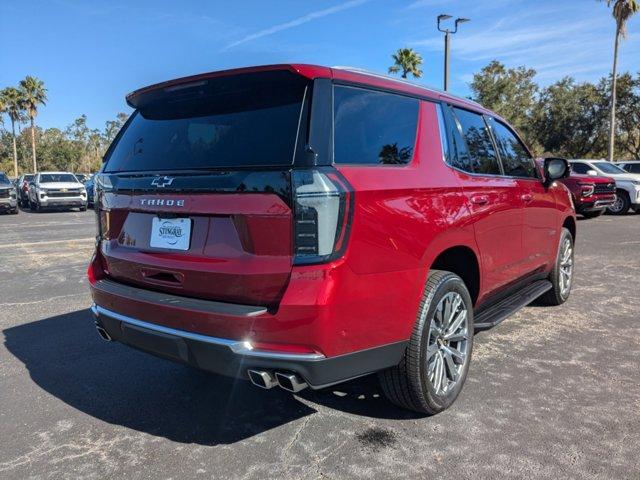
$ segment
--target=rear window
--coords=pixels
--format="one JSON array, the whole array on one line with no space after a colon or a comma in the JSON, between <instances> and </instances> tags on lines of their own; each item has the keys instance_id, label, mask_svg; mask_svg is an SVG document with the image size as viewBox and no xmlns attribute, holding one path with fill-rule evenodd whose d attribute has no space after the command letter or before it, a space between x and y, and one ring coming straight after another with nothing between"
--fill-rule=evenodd
<instances>
[{"instance_id":1,"label":"rear window","mask_svg":"<svg viewBox=\"0 0 640 480\"><path fill-rule=\"evenodd\" d=\"M43 183L66 182L71 182L76 183L78 182L76 178L73 174L67 174L64 173L60 174L41 174L38 182Z\"/></svg>"},{"instance_id":2,"label":"rear window","mask_svg":"<svg viewBox=\"0 0 640 480\"><path fill-rule=\"evenodd\" d=\"M193 169L206 169L222 167L283 166L292 164L301 112L307 81L303 78L288 71L274 71L214 78L181 86L168 87L148 95L112 148L106 160L105 172Z\"/></svg>"},{"instance_id":3,"label":"rear window","mask_svg":"<svg viewBox=\"0 0 640 480\"><path fill-rule=\"evenodd\" d=\"M351 87L336 86L334 90L334 162L344 164L406 164L411 162L416 136L419 100L399 95Z\"/></svg>"},{"instance_id":4,"label":"rear window","mask_svg":"<svg viewBox=\"0 0 640 480\"><path fill-rule=\"evenodd\" d=\"M468 147L468 151L471 158L471 165L474 173L485 174L499 175L501 172L497 156L486 125L482 116L472 112L454 107L455 114L459 121Z\"/></svg>"}]
</instances>

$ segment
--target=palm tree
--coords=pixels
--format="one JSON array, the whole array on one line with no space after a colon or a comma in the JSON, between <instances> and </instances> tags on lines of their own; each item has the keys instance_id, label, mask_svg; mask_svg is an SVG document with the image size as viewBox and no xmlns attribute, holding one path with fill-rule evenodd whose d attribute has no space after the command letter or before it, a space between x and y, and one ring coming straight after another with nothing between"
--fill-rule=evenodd
<instances>
[{"instance_id":1,"label":"palm tree","mask_svg":"<svg viewBox=\"0 0 640 480\"><path fill-rule=\"evenodd\" d=\"M16 141L15 124L21 119L23 107L23 98L21 93L17 88L11 87L7 87L0 92L0 96L4 105L4 110L8 115L11 121L13 146L14 168L14 175L17 176L18 172L17 145Z\"/></svg>"},{"instance_id":2,"label":"palm tree","mask_svg":"<svg viewBox=\"0 0 640 480\"><path fill-rule=\"evenodd\" d=\"M605 1L608 7L613 6L612 14L616 22L616 29L614 47L614 55L612 73L611 98L610 129L608 155L608 160L613 162L615 141L616 103L617 67L618 50L620 38L626 38L626 23L632 16L640 10L640 0L601 0Z\"/></svg>"},{"instance_id":3,"label":"palm tree","mask_svg":"<svg viewBox=\"0 0 640 480\"><path fill-rule=\"evenodd\" d=\"M24 98L24 107L29 117L31 125L32 154L34 174L37 170L36 151L35 142L35 117L37 116L38 106L46 104L47 97L46 94L47 90L41 80L31 76L28 76L20 82L20 88Z\"/></svg>"},{"instance_id":4,"label":"palm tree","mask_svg":"<svg viewBox=\"0 0 640 480\"><path fill-rule=\"evenodd\" d=\"M402 48L392 55L391 56L394 61L394 65L388 68L389 73L397 73L402 70L401 76L406 79L408 74L412 75L416 78L421 77L423 72L420 68L422 64L423 60L420 54L410 48Z\"/></svg>"}]
</instances>

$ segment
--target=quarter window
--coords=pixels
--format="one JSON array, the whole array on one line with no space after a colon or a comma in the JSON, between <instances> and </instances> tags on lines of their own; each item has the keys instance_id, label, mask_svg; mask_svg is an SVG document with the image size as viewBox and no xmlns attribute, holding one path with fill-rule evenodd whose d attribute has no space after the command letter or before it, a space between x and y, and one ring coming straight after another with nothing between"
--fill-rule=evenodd
<instances>
[{"instance_id":1,"label":"quarter window","mask_svg":"<svg viewBox=\"0 0 640 480\"><path fill-rule=\"evenodd\" d=\"M449 141L449 148L446 154L446 160L448 164L463 171L472 173L474 172L472 162L465 142L462 136L457 120L453 115L450 108L445 108L443 113L447 116L445 121L447 137Z\"/></svg>"},{"instance_id":2,"label":"quarter window","mask_svg":"<svg viewBox=\"0 0 640 480\"><path fill-rule=\"evenodd\" d=\"M505 176L536 178L536 173L533 161L525 147L510 129L500 122L491 118L491 123L501 159Z\"/></svg>"},{"instance_id":3,"label":"quarter window","mask_svg":"<svg viewBox=\"0 0 640 480\"><path fill-rule=\"evenodd\" d=\"M480 174L488 174L497 175L501 174L500 166L498 160L487 126L482 116L463 109L454 108L455 114L459 122L468 147L470 157L472 172Z\"/></svg>"},{"instance_id":4,"label":"quarter window","mask_svg":"<svg viewBox=\"0 0 640 480\"><path fill-rule=\"evenodd\" d=\"M399 95L345 86L335 86L334 91L334 162L344 164L377 164L394 165L410 163L413 157L417 126L419 100Z\"/></svg>"}]
</instances>

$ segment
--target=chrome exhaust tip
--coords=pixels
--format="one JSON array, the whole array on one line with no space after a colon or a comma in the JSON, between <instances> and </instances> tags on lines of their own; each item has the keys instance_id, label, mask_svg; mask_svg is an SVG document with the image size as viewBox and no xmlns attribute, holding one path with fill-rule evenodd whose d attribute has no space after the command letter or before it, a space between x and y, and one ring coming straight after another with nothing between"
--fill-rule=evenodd
<instances>
[{"instance_id":1,"label":"chrome exhaust tip","mask_svg":"<svg viewBox=\"0 0 640 480\"><path fill-rule=\"evenodd\" d=\"M109 342L113 340L111 337L108 333L102 326L97 323L95 325L98 333L100 337L104 340Z\"/></svg>"},{"instance_id":2,"label":"chrome exhaust tip","mask_svg":"<svg viewBox=\"0 0 640 480\"><path fill-rule=\"evenodd\" d=\"M300 377L296 374L292 373L288 373L276 372L275 376L280 387L290 392L296 393L308 387L307 383Z\"/></svg>"},{"instance_id":3,"label":"chrome exhaust tip","mask_svg":"<svg viewBox=\"0 0 640 480\"><path fill-rule=\"evenodd\" d=\"M250 381L255 385L261 388L266 389L270 389L278 385L278 383L272 373L267 371L259 370L251 370L247 370Z\"/></svg>"}]
</instances>

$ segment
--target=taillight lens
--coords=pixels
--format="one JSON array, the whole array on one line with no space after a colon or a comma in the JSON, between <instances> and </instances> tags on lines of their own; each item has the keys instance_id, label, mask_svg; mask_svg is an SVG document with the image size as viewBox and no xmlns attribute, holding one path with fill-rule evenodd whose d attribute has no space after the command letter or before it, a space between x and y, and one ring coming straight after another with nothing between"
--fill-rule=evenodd
<instances>
[{"instance_id":1,"label":"taillight lens","mask_svg":"<svg viewBox=\"0 0 640 480\"><path fill-rule=\"evenodd\" d=\"M87 269L87 277L90 284L92 285L105 277L105 270L101 260L102 255L96 247Z\"/></svg>"},{"instance_id":2,"label":"taillight lens","mask_svg":"<svg viewBox=\"0 0 640 480\"><path fill-rule=\"evenodd\" d=\"M330 168L322 169L296 170L292 171L294 210L294 264L305 264L326 262L339 257L343 254L346 247L353 210L353 192L347 181L335 170Z\"/></svg>"}]
</instances>

